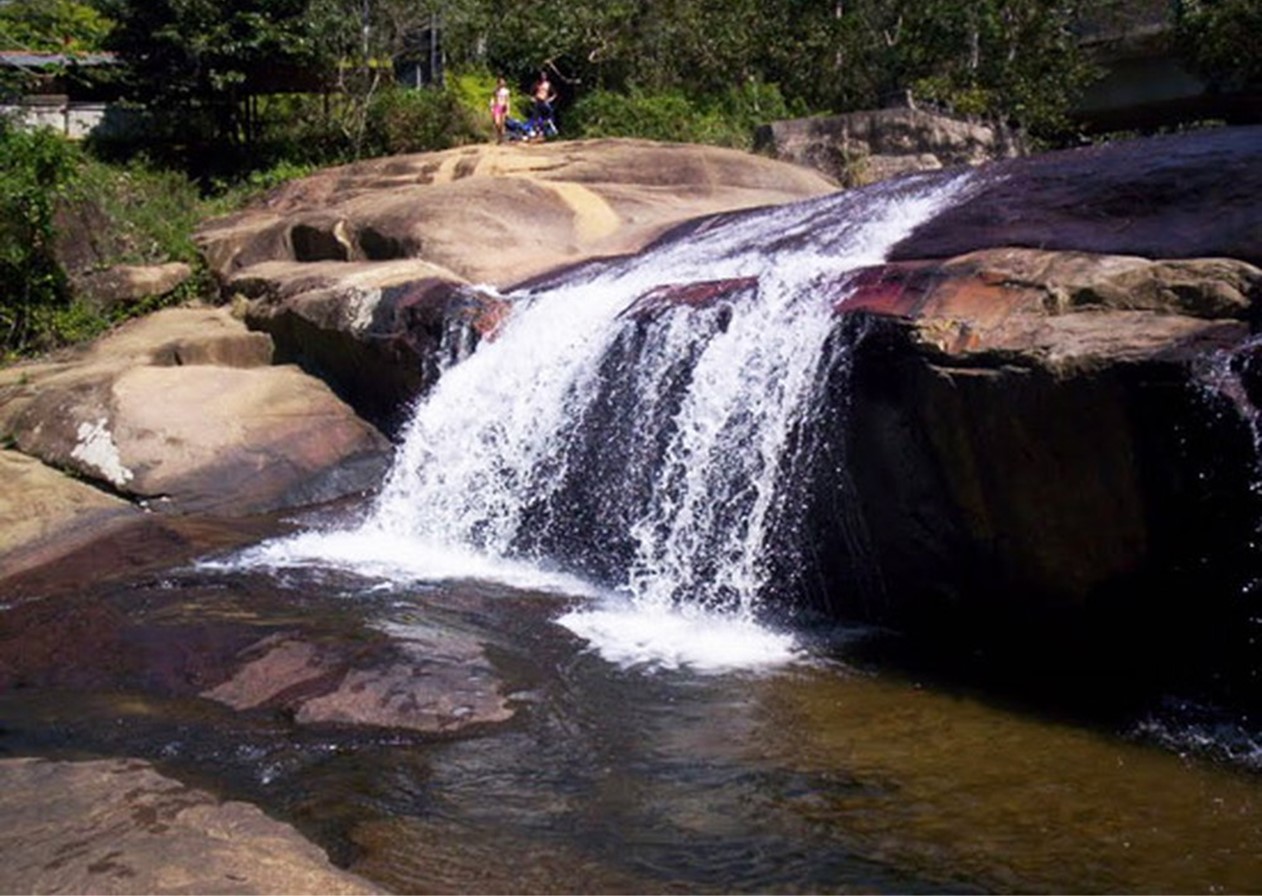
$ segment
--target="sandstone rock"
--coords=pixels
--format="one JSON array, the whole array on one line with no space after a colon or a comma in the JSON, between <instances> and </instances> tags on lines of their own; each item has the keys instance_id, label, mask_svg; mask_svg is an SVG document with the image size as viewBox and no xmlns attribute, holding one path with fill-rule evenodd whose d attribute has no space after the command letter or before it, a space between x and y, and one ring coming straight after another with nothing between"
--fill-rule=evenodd
<instances>
[{"instance_id":1,"label":"sandstone rock","mask_svg":"<svg viewBox=\"0 0 1262 896\"><path fill-rule=\"evenodd\" d=\"M280 347L277 360L297 364L327 380L358 413L388 433L399 430L414 399L436 380L444 367L467 355L481 339L492 337L509 310L509 303L495 294L465 286L443 277L408 278L400 283L369 286L352 283L299 291L285 301L259 301L252 304L249 324L270 335Z\"/></svg>"},{"instance_id":2,"label":"sandstone rock","mask_svg":"<svg viewBox=\"0 0 1262 896\"><path fill-rule=\"evenodd\" d=\"M238 270L266 261L387 260L413 257L445 269L464 281L502 286L583 258L636 251L672 224L700 215L821 195L835 189L826 179L808 170L731 150L628 140L563 141L539 146L472 146L441 152L372 160L322 172L277 189L262 206L205 224L197 238L215 273L226 281Z\"/></svg>"},{"instance_id":3,"label":"sandstone rock","mask_svg":"<svg viewBox=\"0 0 1262 896\"><path fill-rule=\"evenodd\" d=\"M981 172L972 190L961 201L914 230L888 253L891 261L953 257L984 248L1011 246L1173 259L1227 257L1262 266L1262 205L1256 201L1262 186L1262 126L1219 128L1126 141L994 162Z\"/></svg>"},{"instance_id":4,"label":"sandstone rock","mask_svg":"<svg viewBox=\"0 0 1262 896\"><path fill-rule=\"evenodd\" d=\"M172 511L243 515L334 499L373 487L387 464L389 444L319 382L290 367L237 367L196 362L224 359L254 366L266 358L267 336L247 333L223 308L215 311L163 312L96 343L77 363L8 371L0 384L0 426L20 451L108 486L118 492ZM206 341L167 337L185 326L207 326L213 336Z\"/></svg>"},{"instance_id":5,"label":"sandstone rock","mask_svg":"<svg viewBox=\"0 0 1262 896\"><path fill-rule=\"evenodd\" d=\"M82 273L72 277L72 286L78 297L91 305L106 310L152 297L164 296L172 292L192 276L192 268L184 262L170 262L158 265L117 265L109 268Z\"/></svg>"},{"instance_id":6,"label":"sandstone rock","mask_svg":"<svg viewBox=\"0 0 1262 896\"><path fill-rule=\"evenodd\" d=\"M842 333L860 334L855 347L836 356L825 387L848 398L822 425L819 470L852 469L855 475L810 498L831 592L823 601L849 601L848 612L923 632L949 628L1020 650L1072 650L1092 641L1094 661L1106 656L1156 663L1182 631L1191 643L1230 616L1235 594L1257 574L1249 536L1261 512L1254 485L1257 446L1241 373L1252 349L1249 320L1262 293L1262 270L1232 259L1163 260L999 248L938 262L906 261L863 271L836 293ZM1179 595L1194 592L1206 597L1191 614Z\"/></svg>"},{"instance_id":7,"label":"sandstone rock","mask_svg":"<svg viewBox=\"0 0 1262 896\"><path fill-rule=\"evenodd\" d=\"M960 165L972 165L1017 155L1018 149L1011 135L990 125L962 120L914 108L889 108L774 122L761 128L756 136L756 149L784 161L813 168L846 186L859 186L918 171L929 171Z\"/></svg>"},{"instance_id":8,"label":"sandstone rock","mask_svg":"<svg viewBox=\"0 0 1262 896\"><path fill-rule=\"evenodd\" d=\"M363 416L392 432L408 406L439 374L434 358L453 349L441 340L454 332L455 351L486 334L504 310L495 290L588 259L637 251L674 225L698 216L821 195L835 189L827 179L806 169L731 150L630 140L567 141L536 146L473 146L443 152L371 160L323 172L278 188L260 206L205 224L196 238L226 294L246 297L248 325L273 335L279 360L296 363L324 379Z\"/></svg>"},{"instance_id":9,"label":"sandstone rock","mask_svg":"<svg viewBox=\"0 0 1262 896\"><path fill-rule=\"evenodd\" d=\"M16 574L101 537L106 533L134 523L143 513L129 503L69 477L28 456L9 450L0 450L0 479L5 485L0 491L0 579Z\"/></svg>"},{"instance_id":10,"label":"sandstone rock","mask_svg":"<svg viewBox=\"0 0 1262 896\"><path fill-rule=\"evenodd\" d=\"M134 367L86 384L85 380L60 389L50 382L11 423L19 450L106 484L117 491L177 512L243 515L321 502L371 488L378 481L388 458L388 445L376 431L360 421L321 383L289 366L245 370L217 367Z\"/></svg>"},{"instance_id":11,"label":"sandstone rock","mask_svg":"<svg viewBox=\"0 0 1262 896\"><path fill-rule=\"evenodd\" d=\"M1149 260L1144 258L1010 248L978 251L941 262L897 262L864 270L844 284L837 308L842 313L872 311L914 320L919 339L939 351L962 358L972 355L1008 353L1061 373L1070 368L1100 367L1169 354L1175 345L1189 358L1195 345L1233 344L1244 337L1253 303L1262 298L1262 270L1232 259Z\"/></svg>"},{"instance_id":12,"label":"sandstone rock","mask_svg":"<svg viewBox=\"0 0 1262 896\"><path fill-rule=\"evenodd\" d=\"M0 835L0 891L18 893L289 893L354 894L380 892L370 882L333 867L322 850L302 838L291 826L271 819L250 803L223 800L156 772L147 762L132 759L71 762L10 758L0 760L0 813L6 820Z\"/></svg>"}]
</instances>

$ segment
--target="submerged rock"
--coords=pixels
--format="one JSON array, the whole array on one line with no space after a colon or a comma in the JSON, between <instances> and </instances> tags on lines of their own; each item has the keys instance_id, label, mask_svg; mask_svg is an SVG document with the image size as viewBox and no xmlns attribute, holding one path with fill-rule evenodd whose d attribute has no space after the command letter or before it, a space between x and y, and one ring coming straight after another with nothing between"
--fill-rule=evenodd
<instances>
[{"instance_id":1,"label":"submerged rock","mask_svg":"<svg viewBox=\"0 0 1262 896\"><path fill-rule=\"evenodd\" d=\"M286 712L300 725L332 724L409 729L424 732L452 732L474 725L505 721L513 716L480 643L472 638L435 630L431 632L395 632L395 638L372 645L312 641L295 632L272 635L248 647L239 654L241 665L229 678L201 695L239 710L266 708Z\"/></svg>"}]
</instances>

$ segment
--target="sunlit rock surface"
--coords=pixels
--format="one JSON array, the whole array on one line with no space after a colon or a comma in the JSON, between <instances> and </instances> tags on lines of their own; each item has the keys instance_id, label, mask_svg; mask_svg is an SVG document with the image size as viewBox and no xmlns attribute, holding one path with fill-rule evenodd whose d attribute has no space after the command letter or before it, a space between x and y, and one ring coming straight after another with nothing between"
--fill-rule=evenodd
<instances>
[{"instance_id":1,"label":"sunlit rock surface","mask_svg":"<svg viewBox=\"0 0 1262 896\"><path fill-rule=\"evenodd\" d=\"M19 758L0 759L0 813L6 821L0 832L0 891L19 893L84 893L361 894L382 892L366 880L333 867L325 853L288 825L270 818L250 803L227 801L158 773L148 762L136 759L64 762Z\"/></svg>"},{"instance_id":2,"label":"sunlit rock surface","mask_svg":"<svg viewBox=\"0 0 1262 896\"><path fill-rule=\"evenodd\" d=\"M226 281L252 265L273 261L382 261L410 259L427 272L445 268L457 280L503 286L584 258L636 251L673 224L700 215L789 201L831 192L835 187L815 171L732 150L703 146L610 139L560 142L527 146L471 146L440 152L369 160L324 171L281 187L257 207L205 224L198 238L215 272Z\"/></svg>"},{"instance_id":3,"label":"sunlit rock surface","mask_svg":"<svg viewBox=\"0 0 1262 896\"><path fill-rule=\"evenodd\" d=\"M226 295L246 298L246 322L276 338L278 361L295 362L322 377L364 416L391 431L399 427L401 411L438 376L435 360L485 336L499 312L496 292L540 274L594 258L636 252L678 223L705 215L814 197L836 190L834 184L816 171L742 152L713 147L608 139L521 146L471 146L440 152L370 160L321 172L281 187L253 208L205 224L197 238Z\"/></svg>"},{"instance_id":4,"label":"sunlit rock surface","mask_svg":"<svg viewBox=\"0 0 1262 896\"><path fill-rule=\"evenodd\" d=\"M12 366L0 371L0 434L23 459L7 457L5 462L29 489L6 493L0 511L10 522L0 539L0 574L12 574L82 546L87 538L118 537L118 527L143 522L139 507L176 514L209 513L232 517L303 506L362 493L376 486L392 451L387 441L320 382L291 366L272 366L271 338L247 330L227 309L170 309L128 324L84 349L50 361ZM72 473L79 481L63 480L53 470Z\"/></svg>"},{"instance_id":5,"label":"sunlit rock surface","mask_svg":"<svg viewBox=\"0 0 1262 896\"><path fill-rule=\"evenodd\" d=\"M1014 134L990 124L962 119L916 108L899 107L849 112L845 114L778 121L760 128L755 139L758 149L782 160L814 168L847 186L860 186L918 171L929 171L961 165L975 165L1016 155L1022 150Z\"/></svg>"},{"instance_id":6,"label":"sunlit rock surface","mask_svg":"<svg viewBox=\"0 0 1262 896\"><path fill-rule=\"evenodd\" d=\"M249 333L223 309L176 309L153 315L100 340L81 357L63 365L37 365L6 370L0 382L0 424L20 451L131 497L182 512L216 512L239 516L328 500L372 486L385 464L389 447L374 429L361 421L320 382L292 367L268 365L270 341L263 334Z\"/></svg>"}]
</instances>

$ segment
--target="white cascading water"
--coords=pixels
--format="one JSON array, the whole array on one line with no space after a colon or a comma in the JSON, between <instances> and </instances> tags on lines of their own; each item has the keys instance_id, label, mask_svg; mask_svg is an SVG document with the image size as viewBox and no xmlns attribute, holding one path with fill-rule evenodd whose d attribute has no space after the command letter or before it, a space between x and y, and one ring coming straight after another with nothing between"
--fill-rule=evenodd
<instances>
[{"instance_id":1,"label":"white cascading water","mask_svg":"<svg viewBox=\"0 0 1262 896\"><path fill-rule=\"evenodd\" d=\"M240 559L250 566L326 565L394 579L486 578L587 596L591 600L559 620L616 663L722 668L784 661L795 653L792 637L759 623L756 602L766 583L782 461L795 426L809 409L825 342L836 321L832 299L821 300L817 284L882 260L887 249L960 193L968 177L917 180L713 219L680 239L665 242L636 257L585 268L563 284L510 297L516 308L496 338L448 370L416 409L390 473L370 514L353 529L314 532L261 545ZM706 306L677 305L646 320L633 312L638 298L663 285L739 280L746 284ZM588 485L593 544L583 544L582 526L560 517L573 509L573 489L585 476L602 480ZM576 553L604 553L598 587ZM609 362L633 344L634 354L622 365ZM600 463L605 448L617 463Z\"/></svg>"}]
</instances>

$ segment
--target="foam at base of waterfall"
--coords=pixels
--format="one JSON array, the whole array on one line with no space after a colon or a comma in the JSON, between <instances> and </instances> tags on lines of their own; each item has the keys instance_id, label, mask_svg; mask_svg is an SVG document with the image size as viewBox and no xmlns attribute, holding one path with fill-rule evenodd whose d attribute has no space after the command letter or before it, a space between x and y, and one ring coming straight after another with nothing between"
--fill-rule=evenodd
<instances>
[{"instance_id":1,"label":"foam at base of waterfall","mask_svg":"<svg viewBox=\"0 0 1262 896\"><path fill-rule=\"evenodd\" d=\"M545 570L533 564L482 554L470 549L372 529L312 531L264 542L227 558L198 564L204 569L271 569L317 568L343 571L369 579L380 579L394 583L469 580L489 581L528 591L539 591L591 598L600 593L596 587L576 576Z\"/></svg>"},{"instance_id":2,"label":"foam at base of waterfall","mask_svg":"<svg viewBox=\"0 0 1262 896\"><path fill-rule=\"evenodd\" d=\"M774 630L748 618L689 605L667 606L631 601L606 600L597 605L573 610L558 619L558 623L590 643L591 649L608 662L624 668L667 669L685 668L698 673L719 673L740 670L755 670L783 666L801 658L803 652L792 635Z\"/></svg>"}]
</instances>

